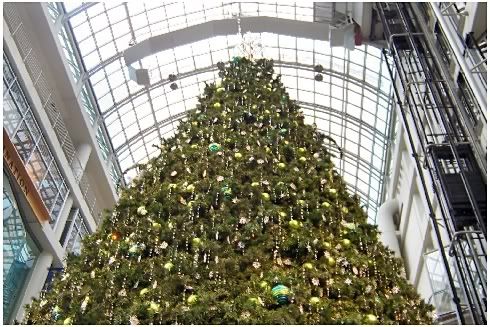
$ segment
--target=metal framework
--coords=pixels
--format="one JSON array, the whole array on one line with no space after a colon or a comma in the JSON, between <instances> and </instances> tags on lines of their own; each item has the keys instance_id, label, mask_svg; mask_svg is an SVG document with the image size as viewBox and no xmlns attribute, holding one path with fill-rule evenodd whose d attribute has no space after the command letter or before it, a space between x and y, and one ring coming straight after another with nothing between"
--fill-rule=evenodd
<instances>
[{"instance_id":1,"label":"metal framework","mask_svg":"<svg viewBox=\"0 0 490 327\"><path fill-rule=\"evenodd\" d=\"M457 317L460 323L486 324L486 264L486 172L481 166L481 160L473 149L477 143L468 136L467 113L452 91L452 86L442 59L426 27L419 4L383 4L377 3L377 9L384 27L385 36L389 43L389 50L384 51L385 57L392 56L395 70L390 70L395 89L399 115L403 120L422 185L436 238L448 281ZM430 186L435 194L445 229L442 233L440 223L432 204ZM449 237L450 244L448 254L443 239L443 232ZM423 148L425 159L417 150L415 139ZM398 75L400 83L396 83Z\"/></svg>"}]
</instances>

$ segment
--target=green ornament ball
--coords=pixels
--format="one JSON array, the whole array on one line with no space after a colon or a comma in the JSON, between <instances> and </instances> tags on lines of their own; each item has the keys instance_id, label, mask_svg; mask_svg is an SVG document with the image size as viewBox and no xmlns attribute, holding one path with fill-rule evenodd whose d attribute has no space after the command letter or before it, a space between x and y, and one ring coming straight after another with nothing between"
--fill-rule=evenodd
<instances>
[{"instance_id":1,"label":"green ornament ball","mask_svg":"<svg viewBox=\"0 0 490 327\"><path fill-rule=\"evenodd\" d=\"M208 147L208 149L212 152L216 152L220 151L222 147L221 146L220 144L216 143L211 143Z\"/></svg>"},{"instance_id":2,"label":"green ornament ball","mask_svg":"<svg viewBox=\"0 0 490 327\"><path fill-rule=\"evenodd\" d=\"M290 293L289 288L281 284L277 284L277 285L273 287L271 292L273 297L279 305L285 305L289 303L289 297Z\"/></svg>"}]
</instances>

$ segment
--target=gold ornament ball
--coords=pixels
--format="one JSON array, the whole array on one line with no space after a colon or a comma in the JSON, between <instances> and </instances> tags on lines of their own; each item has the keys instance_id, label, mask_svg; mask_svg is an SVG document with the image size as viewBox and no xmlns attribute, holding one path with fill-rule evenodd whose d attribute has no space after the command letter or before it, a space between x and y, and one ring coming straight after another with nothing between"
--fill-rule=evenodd
<instances>
[{"instance_id":1,"label":"gold ornament ball","mask_svg":"<svg viewBox=\"0 0 490 327\"><path fill-rule=\"evenodd\" d=\"M192 295L189 296L187 300L187 302L190 306L191 305L196 303L198 299L197 295L192 294Z\"/></svg>"},{"instance_id":2,"label":"gold ornament ball","mask_svg":"<svg viewBox=\"0 0 490 327\"><path fill-rule=\"evenodd\" d=\"M258 298L254 297L250 297L248 300L252 303L256 305L260 304L260 300L259 302Z\"/></svg>"},{"instance_id":3,"label":"gold ornament ball","mask_svg":"<svg viewBox=\"0 0 490 327\"><path fill-rule=\"evenodd\" d=\"M287 214L285 212L281 211L280 213L279 211L279 216L283 218L287 217Z\"/></svg>"},{"instance_id":4,"label":"gold ornament ball","mask_svg":"<svg viewBox=\"0 0 490 327\"><path fill-rule=\"evenodd\" d=\"M328 208L331 206L330 203L326 202L323 202L321 205L323 206L321 207Z\"/></svg>"},{"instance_id":5,"label":"gold ornament ball","mask_svg":"<svg viewBox=\"0 0 490 327\"><path fill-rule=\"evenodd\" d=\"M260 184L257 182L252 182L251 185L253 187L258 187Z\"/></svg>"},{"instance_id":6,"label":"gold ornament ball","mask_svg":"<svg viewBox=\"0 0 490 327\"><path fill-rule=\"evenodd\" d=\"M305 201L301 199L297 201L298 204L302 206L305 204Z\"/></svg>"},{"instance_id":7,"label":"gold ornament ball","mask_svg":"<svg viewBox=\"0 0 490 327\"><path fill-rule=\"evenodd\" d=\"M155 229L159 229L161 228L161 224L157 222L153 222L152 225L153 228Z\"/></svg>"},{"instance_id":8,"label":"gold ornament ball","mask_svg":"<svg viewBox=\"0 0 490 327\"><path fill-rule=\"evenodd\" d=\"M330 242L325 241L324 243L323 241L323 247L326 249L330 249L332 247Z\"/></svg>"},{"instance_id":9,"label":"gold ornament ball","mask_svg":"<svg viewBox=\"0 0 490 327\"><path fill-rule=\"evenodd\" d=\"M196 121L192 121L191 125L192 123L192 126L197 126L198 124L198 122Z\"/></svg>"},{"instance_id":10,"label":"gold ornament ball","mask_svg":"<svg viewBox=\"0 0 490 327\"><path fill-rule=\"evenodd\" d=\"M217 90L218 93L221 93L226 90L222 87L219 87Z\"/></svg>"},{"instance_id":11,"label":"gold ornament ball","mask_svg":"<svg viewBox=\"0 0 490 327\"><path fill-rule=\"evenodd\" d=\"M286 140L285 139L284 144L288 145L289 143L290 142ZM279 116L279 114L276 115Z\"/></svg>"},{"instance_id":12,"label":"gold ornament ball","mask_svg":"<svg viewBox=\"0 0 490 327\"><path fill-rule=\"evenodd\" d=\"M238 152L234 154L234 157L237 159L241 159L242 158L242 154Z\"/></svg>"},{"instance_id":13,"label":"gold ornament ball","mask_svg":"<svg viewBox=\"0 0 490 327\"><path fill-rule=\"evenodd\" d=\"M268 287L269 286L267 282L266 281L262 281L259 285L262 289L264 289Z\"/></svg>"},{"instance_id":14,"label":"gold ornament ball","mask_svg":"<svg viewBox=\"0 0 490 327\"><path fill-rule=\"evenodd\" d=\"M301 147L297 150L301 153L305 153L306 151L306 149L302 147Z\"/></svg>"},{"instance_id":15,"label":"gold ornament ball","mask_svg":"<svg viewBox=\"0 0 490 327\"><path fill-rule=\"evenodd\" d=\"M343 208L341 209L344 214L347 214L349 211L349 209L345 207L341 207Z\"/></svg>"},{"instance_id":16,"label":"gold ornament ball","mask_svg":"<svg viewBox=\"0 0 490 327\"><path fill-rule=\"evenodd\" d=\"M71 325L73 323L73 319L71 317L69 317L67 318L63 321L64 326L65 325Z\"/></svg>"},{"instance_id":17,"label":"gold ornament ball","mask_svg":"<svg viewBox=\"0 0 490 327\"><path fill-rule=\"evenodd\" d=\"M303 163L307 161L306 157L303 157L303 156L299 158L299 161L303 162Z\"/></svg>"},{"instance_id":18,"label":"gold ornament ball","mask_svg":"<svg viewBox=\"0 0 490 327\"><path fill-rule=\"evenodd\" d=\"M289 224L289 226L293 229L297 229L301 227L301 223L297 220L294 219L290 220L288 224Z\"/></svg>"},{"instance_id":19,"label":"gold ornament ball","mask_svg":"<svg viewBox=\"0 0 490 327\"><path fill-rule=\"evenodd\" d=\"M365 318L368 323L370 324L374 324L378 322L378 318L375 315L371 314L367 314Z\"/></svg>"},{"instance_id":20,"label":"gold ornament ball","mask_svg":"<svg viewBox=\"0 0 490 327\"><path fill-rule=\"evenodd\" d=\"M186 187L186 191L191 192L193 192L195 190L195 186L192 184L191 184Z\"/></svg>"},{"instance_id":21,"label":"gold ornament ball","mask_svg":"<svg viewBox=\"0 0 490 327\"><path fill-rule=\"evenodd\" d=\"M269 201L270 200L270 196L269 194L264 192L263 194L262 192L262 199L266 201Z\"/></svg>"},{"instance_id":22,"label":"gold ornament ball","mask_svg":"<svg viewBox=\"0 0 490 327\"><path fill-rule=\"evenodd\" d=\"M198 145L197 144L193 144L192 143L191 148L194 149L198 148Z\"/></svg>"},{"instance_id":23,"label":"gold ornament ball","mask_svg":"<svg viewBox=\"0 0 490 327\"><path fill-rule=\"evenodd\" d=\"M219 102L215 102L217 103L214 103L213 107L216 108L221 108L221 104Z\"/></svg>"},{"instance_id":24,"label":"gold ornament ball","mask_svg":"<svg viewBox=\"0 0 490 327\"><path fill-rule=\"evenodd\" d=\"M190 208L194 205L195 201L189 201L187 204L188 207Z\"/></svg>"},{"instance_id":25,"label":"gold ornament ball","mask_svg":"<svg viewBox=\"0 0 490 327\"><path fill-rule=\"evenodd\" d=\"M201 239L197 237L196 237L192 239L192 243L194 247L199 247L202 243Z\"/></svg>"},{"instance_id":26,"label":"gold ornament ball","mask_svg":"<svg viewBox=\"0 0 490 327\"><path fill-rule=\"evenodd\" d=\"M335 195L337 194L337 190L333 188L331 188L330 190L329 188L329 193Z\"/></svg>"},{"instance_id":27,"label":"gold ornament ball","mask_svg":"<svg viewBox=\"0 0 490 327\"><path fill-rule=\"evenodd\" d=\"M278 162L278 167L282 169L284 169L286 166L286 164L281 162L279 164Z\"/></svg>"},{"instance_id":28,"label":"gold ornament ball","mask_svg":"<svg viewBox=\"0 0 490 327\"><path fill-rule=\"evenodd\" d=\"M311 305L315 305L319 304L320 300L320 298L318 297L311 297L309 301L309 302Z\"/></svg>"},{"instance_id":29,"label":"gold ornament ball","mask_svg":"<svg viewBox=\"0 0 490 327\"><path fill-rule=\"evenodd\" d=\"M158 312L160 309L160 305L158 304L153 301L151 301L149 306L148 310L155 312Z\"/></svg>"},{"instance_id":30,"label":"gold ornament ball","mask_svg":"<svg viewBox=\"0 0 490 327\"><path fill-rule=\"evenodd\" d=\"M327 261L330 266L334 266L336 263L336 261L333 257L329 257L327 260Z\"/></svg>"},{"instance_id":31,"label":"gold ornament ball","mask_svg":"<svg viewBox=\"0 0 490 327\"><path fill-rule=\"evenodd\" d=\"M166 264L165 262L164 268L165 270L170 271L171 271L174 266L172 262L167 262Z\"/></svg>"},{"instance_id":32,"label":"gold ornament ball","mask_svg":"<svg viewBox=\"0 0 490 327\"><path fill-rule=\"evenodd\" d=\"M307 270L312 270L313 268L313 264L308 262L304 264L303 263L303 267Z\"/></svg>"},{"instance_id":33,"label":"gold ornament ball","mask_svg":"<svg viewBox=\"0 0 490 327\"><path fill-rule=\"evenodd\" d=\"M140 296L143 296L150 291L149 290L148 288L143 288L140 292Z\"/></svg>"},{"instance_id":34,"label":"gold ornament ball","mask_svg":"<svg viewBox=\"0 0 490 327\"><path fill-rule=\"evenodd\" d=\"M343 238L342 243L345 247L347 247L351 245L351 241L348 239L344 239Z\"/></svg>"},{"instance_id":35,"label":"gold ornament ball","mask_svg":"<svg viewBox=\"0 0 490 327\"><path fill-rule=\"evenodd\" d=\"M174 226L173 226L172 222L169 222L167 225L169 229L173 229Z\"/></svg>"}]
</instances>

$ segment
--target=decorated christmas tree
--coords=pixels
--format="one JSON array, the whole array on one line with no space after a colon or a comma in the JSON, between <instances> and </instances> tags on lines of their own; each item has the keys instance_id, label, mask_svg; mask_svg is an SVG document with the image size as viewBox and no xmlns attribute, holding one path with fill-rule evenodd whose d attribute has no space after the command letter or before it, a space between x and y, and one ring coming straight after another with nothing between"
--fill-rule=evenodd
<instances>
[{"instance_id":1,"label":"decorated christmas tree","mask_svg":"<svg viewBox=\"0 0 490 327\"><path fill-rule=\"evenodd\" d=\"M40 324L368 324L426 324L432 322L432 307L424 303L403 275L401 261L379 242L377 228L369 224L357 197L348 193L344 182L335 169L323 142L326 137L305 124L299 106L290 99L278 76L274 75L272 60L252 60L236 57L229 64L219 63L221 83L207 85L198 105L179 126L177 134L160 145L161 154L140 167L142 172L122 194L112 213L108 214L97 232L85 239L80 256L68 256L65 273L55 280L51 291L35 300L27 309L25 323Z\"/></svg>"}]
</instances>

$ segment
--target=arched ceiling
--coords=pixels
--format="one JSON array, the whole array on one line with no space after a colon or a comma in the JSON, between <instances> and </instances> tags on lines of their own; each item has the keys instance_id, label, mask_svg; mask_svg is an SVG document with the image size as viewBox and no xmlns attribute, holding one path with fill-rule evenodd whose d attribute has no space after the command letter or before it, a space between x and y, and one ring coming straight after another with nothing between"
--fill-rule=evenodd
<instances>
[{"instance_id":1,"label":"arched ceiling","mask_svg":"<svg viewBox=\"0 0 490 327\"><path fill-rule=\"evenodd\" d=\"M204 83L219 80L216 64L221 61L226 62L239 53L237 46L242 39L239 34L212 36L193 42L180 42L182 45L151 54L132 64L136 68L147 68L150 73L150 86L142 86L130 79L123 54L129 47L161 34L181 30L204 22L234 18L233 14L250 17L256 16L273 17L313 22L313 4L304 5L267 3L202 3L196 6L182 3L160 3L148 2L82 4L71 2L57 6L64 18L66 30L75 46L75 55L67 55L69 60L77 59L84 63L75 67L74 78L89 81L97 104L99 115L127 181L137 174L135 164L145 162L160 151L151 144L160 144L160 139L172 136L180 119L185 119L185 113L195 107L198 95L203 92ZM282 75L282 80L292 98L298 101L310 123L315 123L319 129L333 138L344 153L343 158L336 158L335 163L351 191L357 193L365 205L370 218L374 219L381 196L391 118L390 102L391 84L380 49L367 45L358 46L352 51L338 47L331 48L328 41L273 33L257 33L250 35L262 43L261 56L274 59L276 73ZM316 81L313 67L319 64L323 66L323 81ZM178 89L170 90L169 74L176 74ZM333 143L326 145L339 157L337 148Z\"/></svg>"}]
</instances>

